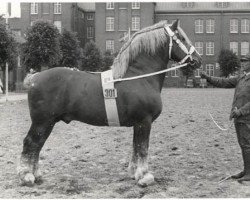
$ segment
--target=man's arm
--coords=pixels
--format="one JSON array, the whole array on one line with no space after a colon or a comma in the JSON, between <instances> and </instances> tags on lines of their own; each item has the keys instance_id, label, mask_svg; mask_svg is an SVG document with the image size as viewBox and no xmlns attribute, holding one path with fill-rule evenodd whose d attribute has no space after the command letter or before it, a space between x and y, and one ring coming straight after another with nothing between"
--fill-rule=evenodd
<instances>
[{"instance_id":1,"label":"man's arm","mask_svg":"<svg viewBox=\"0 0 250 200\"><path fill-rule=\"evenodd\" d=\"M208 76L206 73L202 72L201 74L201 78L205 78L209 83L216 87L223 88L235 88L237 84L238 78L238 76L230 78L221 78Z\"/></svg>"}]
</instances>

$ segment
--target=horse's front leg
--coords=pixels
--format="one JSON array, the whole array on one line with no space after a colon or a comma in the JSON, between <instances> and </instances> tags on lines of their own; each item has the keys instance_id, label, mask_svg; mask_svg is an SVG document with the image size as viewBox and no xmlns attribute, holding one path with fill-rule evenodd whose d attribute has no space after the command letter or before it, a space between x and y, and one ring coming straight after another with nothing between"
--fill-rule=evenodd
<instances>
[{"instance_id":1,"label":"horse's front leg","mask_svg":"<svg viewBox=\"0 0 250 200\"><path fill-rule=\"evenodd\" d=\"M145 186L150 184L154 182L154 178L153 175L148 172L148 155L149 141L151 126L152 121L151 117L146 118L140 122L135 124L134 126L133 147L132 156L131 160L129 164L129 169L130 173L132 173L134 178L135 178L139 185Z\"/></svg>"}]
</instances>

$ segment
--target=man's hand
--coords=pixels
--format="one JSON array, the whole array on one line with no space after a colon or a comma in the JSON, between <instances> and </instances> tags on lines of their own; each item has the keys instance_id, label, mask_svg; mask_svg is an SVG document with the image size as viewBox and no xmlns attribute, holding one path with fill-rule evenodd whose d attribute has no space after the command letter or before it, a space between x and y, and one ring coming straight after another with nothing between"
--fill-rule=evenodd
<instances>
[{"instance_id":1,"label":"man's hand","mask_svg":"<svg viewBox=\"0 0 250 200\"><path fill-rule=\"evenodd\" d=\"M242 114L240 110L236 108L231 112L230 117L229 119L232 120L232 118L237 118L241 116Z\"/></svg>"},{"instance_id":2,"label":"man's hand","mask_svg":"<svg viewBox=\"0 0 250 200\"><path fill-rule=\"evenodd\" d=\"M201 78L204 79L209 79L210 78L203 70L200 75Z\"/></svg>"}]
</instances>

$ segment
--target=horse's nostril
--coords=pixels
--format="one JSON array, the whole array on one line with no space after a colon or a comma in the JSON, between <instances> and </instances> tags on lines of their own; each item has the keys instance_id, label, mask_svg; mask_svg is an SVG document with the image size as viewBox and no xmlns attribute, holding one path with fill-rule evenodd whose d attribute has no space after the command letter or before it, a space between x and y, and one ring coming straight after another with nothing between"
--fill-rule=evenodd
<instances>
[{"instance_id":1,"label":"horse's nostril","mask_svg":"<svg viewBox=\"0 0 250 200\"><path fill-rule=\"evenodd\" d=\"M192 65L193 66L197 64L197 61L193 60L191 62L190 60L190 65Z\"/></svg>"}]
</instances>

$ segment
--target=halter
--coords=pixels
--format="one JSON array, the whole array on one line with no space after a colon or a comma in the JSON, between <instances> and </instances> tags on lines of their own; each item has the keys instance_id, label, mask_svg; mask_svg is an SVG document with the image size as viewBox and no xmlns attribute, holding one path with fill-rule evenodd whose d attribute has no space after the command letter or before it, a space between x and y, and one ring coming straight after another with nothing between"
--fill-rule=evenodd
<instances>
[{"instance_id":1,"label":"halter","mask_svg":"<svg viewBox=\"0 0 250 200\"><path fill-rule=\"evenodd\" d=\"M176 34L171 30L169 26L166 26L164 27L166 31L170 38L169 47L169 59L171 59L171 55L173 43L173 39L177 44L183 51L183 52L187 54L180 62L177 63L181 64L185 63L185 62L189 57L191 61L193 61L192 54L196 51L198 53L195 48L191 43L187 37L186 38L185 33L183 36L187 41L190 46L191 46L189 50L186 47L181 41L181 40L177 38ZM181 28L179 27L178 26L178 31L183 32Z\"/></svg>"}]
</instances>

